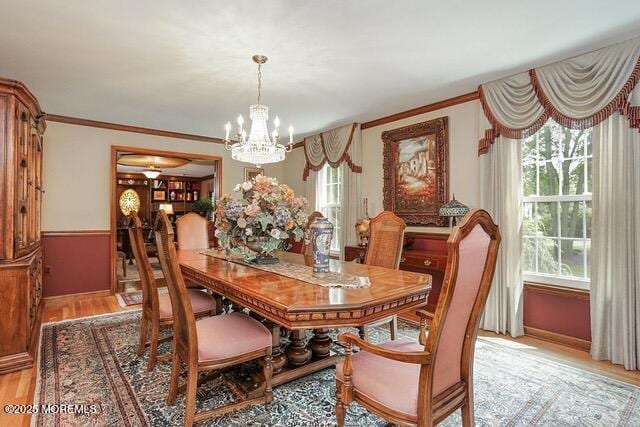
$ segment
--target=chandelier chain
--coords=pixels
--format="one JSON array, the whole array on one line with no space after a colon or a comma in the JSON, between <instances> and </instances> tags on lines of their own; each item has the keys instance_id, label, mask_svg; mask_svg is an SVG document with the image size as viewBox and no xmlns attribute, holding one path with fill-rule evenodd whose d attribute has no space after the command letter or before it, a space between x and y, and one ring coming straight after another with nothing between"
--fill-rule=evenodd
<instances>
[{"instance_id":1,"label":"chandelier chain","mask_svg":"<svg viewBox=\"0 0 640 427\"><path fill-rule=\"evenodd\" d=\"M261 63L258 63L258 89L257 104L260 105L261 93L261 80L262 76L261 69Z\"/></svg>"}]
</instances>

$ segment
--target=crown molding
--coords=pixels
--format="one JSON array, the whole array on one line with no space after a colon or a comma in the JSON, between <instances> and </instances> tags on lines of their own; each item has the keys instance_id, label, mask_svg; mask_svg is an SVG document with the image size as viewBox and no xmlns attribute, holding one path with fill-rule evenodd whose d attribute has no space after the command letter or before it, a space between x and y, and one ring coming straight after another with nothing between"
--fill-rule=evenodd
<instances>
[{"instance_id":1,"label":"crown molding","mask_svg":"<svg viewBox=\"0 0 640 427\"><path fill-rule=\"evenodd\" d=\"M468 102L479 99L479 93L475 91L469 93L440 101L415 108L398 113L373 120L361 124L361 129L365 129L374 127L426 113Z\"/></svg>"},{"instance_id":2,"label":"crown molding","mask_svg":"<svg viewBox=\"0 0 640 427\"><path fill-rule=\"evenodd\" d=\"M191 134L164 130L107 122L67 116L45 113L45 119L49 121L91 127L113 130L165 137L213 143L224 144L224 139L201 135Z\"/></svg>"},{"instance_id":3,"label":"crown molding","mask_svg":"<svg viewBox=\"0 0 640 427\"><path fill-rule=\"evenodd\" d=\"M221 144L225 141L221 138L156 129L94 120L54 114L45 113L45 119L49 121L91 127L128 132L182 139ZM479 99L479 95L477 91L469 93L422 106L391 115L365 122L361 124L361 129L365 129L374 127L426 113ZM303 147L305 141L298 141L293 146L294 149Z\"/></svg>"}]
</instances>

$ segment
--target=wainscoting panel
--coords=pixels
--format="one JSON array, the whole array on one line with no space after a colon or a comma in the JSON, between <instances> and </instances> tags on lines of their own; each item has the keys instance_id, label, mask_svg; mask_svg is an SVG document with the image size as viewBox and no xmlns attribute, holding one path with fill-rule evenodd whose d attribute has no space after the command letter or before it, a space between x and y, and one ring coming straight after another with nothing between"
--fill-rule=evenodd
<instances>
[{"instance_id":1,"label":"wainscoting panel","mask_svg":"<svg viewBox=\"0 0 640 427\"><path fill-rule=\"evenodd\" d=\"M562 336L567 337L565 344L583 348L585 342L590 342L591 338L590 327L590 304L588 291L577 290L526 283L524 293L524 322L525 328L529 327L527 334L538 336L539 331L546 332L548 337L539 336L554 341L563 341ZM582 344L577 346L572 340ZM577 341L570 338L578 339Z\"/></svg>"},{"instance_id":2,"label":"wainscoting panel","mask_svg":"<svg viewBox=\"0 0 640 427\"><path fill-rule=\"evenodd\" d=\"M109 230L87 230L85 231L47 231L42 233L43 259L43 296L47 297L110 290L110 261L109 254L110 234Z\"/></svg>"}]
</instances>

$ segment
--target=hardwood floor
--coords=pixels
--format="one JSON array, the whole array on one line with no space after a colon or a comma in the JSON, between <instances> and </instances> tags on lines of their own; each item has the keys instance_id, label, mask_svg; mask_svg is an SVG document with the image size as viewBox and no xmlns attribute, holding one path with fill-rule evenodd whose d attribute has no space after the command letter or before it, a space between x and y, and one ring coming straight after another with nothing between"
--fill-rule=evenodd
<instances>
[{"instance_id":1,"label":"hardwood floor","mask_svg":"<svg viewBox=\"0 0 640 427\"><path fill-rule=\"evenodd\" d=\"M640 371L626 371L622 367L607 362L595 361L591 359L588 352L552 343L526 336L515 339L487 332L481 332L480 339L494 342L513 347L525 352L557 361L572 366L629 383L640 386ZM81 295L44 300L43 315L43 323L52 322L134 309L120 307L115 297L110 295ZM3 409L6 404L32 404L35 389L36 377L36 368L0 375L0 426L28 426L30 422L30 416L19 416L6 414Z\"/></svg>"},{"instance_id":2,"label":"hardwood floor","mask_svg":"<svg viewBox=\"0 0 640 427\"><path fill-rule=\"evenodd\" d=\"M90 294L85 295L45 299L43 310L43 323L59 321L127 310L120 307L115 297L110 295L100 296ZM36 382L36 367L31 369L0 375L0 426L6 427L21 426L30 426L30 416L5 414L4 406L8 404L32 404Z\"/></svg>"}]
</instances>

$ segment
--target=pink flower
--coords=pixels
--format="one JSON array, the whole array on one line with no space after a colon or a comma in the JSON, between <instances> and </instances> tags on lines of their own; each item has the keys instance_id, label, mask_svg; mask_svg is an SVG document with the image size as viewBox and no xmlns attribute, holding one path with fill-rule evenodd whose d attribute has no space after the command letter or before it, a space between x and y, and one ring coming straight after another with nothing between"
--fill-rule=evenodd
<instances>
[{"instance_id":1,"label":"pink flower","mask_svg":"<svg viewBox=\"0 0 640 427\"><path fill-rule=\"evenodd\" d=\"M245 213L247 216L254 217L258 215L261 211L261 209L259 205L255 204L250 204L245 207Z\"/></svg>"}]
</instances>

